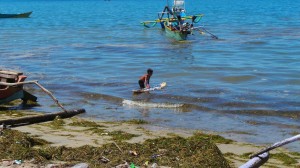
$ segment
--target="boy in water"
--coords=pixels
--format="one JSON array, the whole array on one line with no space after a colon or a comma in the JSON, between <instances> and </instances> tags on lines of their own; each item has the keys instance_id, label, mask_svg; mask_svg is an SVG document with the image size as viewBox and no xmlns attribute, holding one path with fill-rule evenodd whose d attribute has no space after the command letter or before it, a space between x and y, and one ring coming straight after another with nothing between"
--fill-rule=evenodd
<instances>
[{"instance_id":1,"label":"boy in water","mask_svg":"<svg viewBox=\"0 0 300 168\"><path fill-rule=\"evenodd\" d=\"M144 75L140 77L139 81L138 81L140 88L140 89L144 89L146 85L147 90L148 89L150 88L150 83L149 85L150 81L150 77L152 76L153 72L153 70L149 68L147 71L147 74Z\"/></svg>"}]
</instances>

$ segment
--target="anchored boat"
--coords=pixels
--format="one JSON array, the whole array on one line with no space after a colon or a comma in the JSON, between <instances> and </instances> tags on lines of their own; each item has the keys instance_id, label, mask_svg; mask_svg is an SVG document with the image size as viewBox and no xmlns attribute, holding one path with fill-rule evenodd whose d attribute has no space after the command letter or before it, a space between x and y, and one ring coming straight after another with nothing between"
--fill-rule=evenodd
<instances>
[{"instance_id":1,"label":"anchored boat","mask_svg":"<svg viewBox=\"0 0 300 168\"><path fill-rule=\"evenodd\" d=\"M66 112L67 111L58 101L53 95L52 93L45 88L40 84L39 84L37 80L24 82L27 77L21 72L14 71L10 70L1 70L0 68L0 104L4 104L18 99L22 99L24 104L26 104L28 100L35 102L37 101L37 97L31 94L24 90L23 86L27 84L34 84L38 86L43 91L48 94L61 109Z\"/></svg>"},{"instance_id":2,"label":"anchored boat","mask_svg":"<svg viewBox=\"0 0 300 168\"><path fill-rule=\"evenodd\" d=\"M23 89L23 84L27 76L23 75L23 73L14 71L0 70L0 104L8 103L9 102L17 99L21 99L25 102L27 102L29 100L36 102L37 101L37 97L29 93ZM19 86L14 84L18 84L19 82Z\"/></svg>"},{"instance_id":3,"label":"anchored boat","mask_svg":"<svg viewBox=\"0 0 300 168\"><path fill-rule=\"evenodd\" d=\"M199 22L204 15L202 14L198 14L190 16L186 15L185 5L185 1L183 0L174 0L173 2L173 6L170 8L168 4L168 0L167 1L167 7L166 5L163 11L158 13L158 19L157 19L153 21L147 21L141 22L145 27L150 28L156 26L157 23L160 23L161 27L166 33L167 36L179 41L186 40L189 34L193 34L192 33L193 30L197 30L201 32L202 34L206 32L212 36L213 38L217 39L218 37L209 32L201 26L197 27L194 27L194 24Z\"/></svg>"},{"instance_id":4,"label":"anchored boat","mask_svg":"<svg viewBox=\"0 0 300 168\"><path fill-rule=\"evenodd\" d=\"M1 14L0 12L0 18L26 18L30 17L30 16L32 13L32 11L29 12L16 14Z\"/></svg>"},{"instance_id":5,"label":"anchored boat","mask_svg":"<svg viewBox=\"0 0 300 168\"><path fill-rule=\"evenodd\" d=\"M25 82L26 77L22 72L18 72L9 70L0 70L0 105L7 103L14 100L21 99L23 100L23 103L25 103L29 100L36 102L37 101L37 97L31 94L24 90L23 86L27 84L34 84L41 88L45 92L51 97L54 101L64 112L53 113L41 115L37 115L25 117L10 119L0 120L0 129L4 129L8 125L12 126L25 125L43 122L54 120L57 117L64 118L68 118L78 114L84 113L85 111L84 109L70 110L66 110L58 101L53 95L53 94L36 81L29 81Z\"/></svg>"}]
</instances>

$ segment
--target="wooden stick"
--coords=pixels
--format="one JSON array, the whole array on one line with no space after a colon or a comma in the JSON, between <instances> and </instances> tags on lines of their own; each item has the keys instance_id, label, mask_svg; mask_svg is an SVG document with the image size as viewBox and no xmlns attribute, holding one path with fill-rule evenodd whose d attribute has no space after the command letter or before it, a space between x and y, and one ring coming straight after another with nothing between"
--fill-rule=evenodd
<instances>
[{"instance_id":1,"label":"wooden stick","mask_svg":"<svg viewBox=\"0 0 300 168\"><path fill-rule=\"evenodd\" d=\"M68 111L62 106L63 105L59 103L57 99L53 96L53 94L49 91L36 81L37 82L33 82L39 87L53 99L56 104L60 107L66 112Z\"/></svg>"},{"instance_id":2,"label":"wooden stick","mask_svg":"<svg viewBox=\"0 0 300 168\"><path fill-rule=\"evenodd\" d=\"M115 143L117 142L113 142L117 148L118 148L121 153L123 153L123 152L120 147Z\"/></svg>"},{"instance_id":3,"label":"wooden stick","mask_svg":"<svg viewBox=\"0 0 300 168\"><path fill-rule=\"evenodd\" d=\"M31 116L19 118L13 119L0 120L0 124L6 125L10 125L10 126L14 127L22 125L28 125L36 123L51 121L55 119L58 115L61 118L69 118L74 116L78 114L84 113L86 111L83 109L77 109L79 110L75 110L60 112L47 114L41 115Z\"/></svg>"},{"instance_id":4,"label":"wooden stick","mask_svg":"<svg viewBox=\"0 0 300 168\"><path fill-rule=\"evenodd\" d=\"M0 82L0 85L9 86L14 86L28 84L36 84L34 83L39 81L35 80L33 81L22 82L14 83Z\"/></svg>"}]
</instances>

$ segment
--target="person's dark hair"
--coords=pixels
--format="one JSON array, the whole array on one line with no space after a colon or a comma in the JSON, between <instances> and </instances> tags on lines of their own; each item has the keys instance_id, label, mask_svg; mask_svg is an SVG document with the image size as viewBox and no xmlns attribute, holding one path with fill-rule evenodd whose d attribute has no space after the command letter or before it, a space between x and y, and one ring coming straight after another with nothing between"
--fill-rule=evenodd
<instances>
[{"instance_id":1,"label":"person's dark hair","mask_svg":"<svg viewBox=\"0 0 300 168\"><path fill-rule=\"evenodd\" d=\"M153 71L150 67L147 71L148 75L149 74L151 73L152 75Z\"/></svg>"},{"instance_id":2,"label":"person's dark hair","mask_svg":"<svg viewBox=\"0 0 300 168\"><path fill-rule=\"evenodd\" d=\"M179 22L180 21L182 20L180 15L177 16Z\"/></svg>"}]
</instances>

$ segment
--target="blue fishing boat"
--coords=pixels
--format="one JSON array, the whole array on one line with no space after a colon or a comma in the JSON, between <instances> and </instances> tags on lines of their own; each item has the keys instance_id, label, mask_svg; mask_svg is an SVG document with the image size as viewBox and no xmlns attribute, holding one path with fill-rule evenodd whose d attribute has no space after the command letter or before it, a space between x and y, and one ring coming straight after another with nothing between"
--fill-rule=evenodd
<instances>
[{"instance_id":1,"label":"blue fishing boat","mask_svg":"<svg viewBox=\"0 0 300 168\"><path fill-rule=\"evenodd\" d=\"M29 12L16 14L4 14L0 13L0 18L26 18L30 17L30 16L32 13L32 11Z\"/></svg>"}]
</instances>

